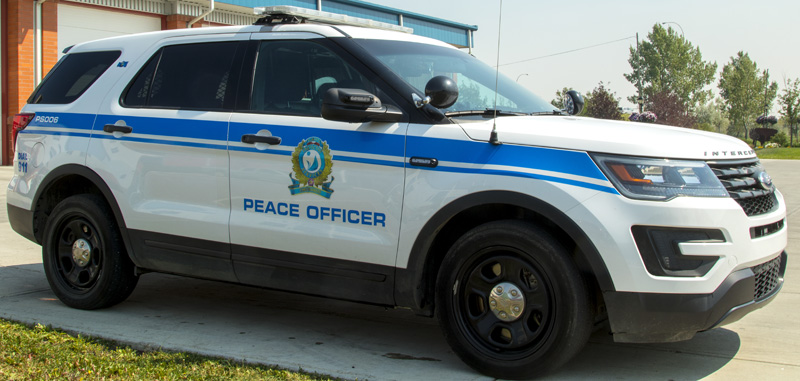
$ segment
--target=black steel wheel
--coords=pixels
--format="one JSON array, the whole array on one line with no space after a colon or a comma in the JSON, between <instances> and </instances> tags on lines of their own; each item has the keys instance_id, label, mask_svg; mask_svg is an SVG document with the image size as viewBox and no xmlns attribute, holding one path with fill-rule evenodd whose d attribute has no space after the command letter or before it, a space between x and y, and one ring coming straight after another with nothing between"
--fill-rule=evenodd
<instances>
[{"instance_id":1,"label":"black steel wheel","mask_svg":"<svg viewBox=\"0 0 800 381\"><path fill-rule=\"evenodd\" d=\"M134 270L134 266L126 252L116 223L111 212L103 199L94 195L76 195L63 200L53 210L46 223L42 245L44 269L52 290L61 301L70 307L82 309L94 309L108 307L124 300L132 293L138 280Z\"/></svg>"},{"instance_id":2,"label":"black steel wheel","mask_svg":"<svg viewBox=\"0 0 800 381\"><path fill-rule=\"evenodd\" d=\"M481 372L493 377L512 379L537 377L555 369L577 354L587 341L592 327L591 311L585 284L566 250L546 232L532 224L520 221L496 221L479 226L465 234L452 246L442 263L436 285L436 305L437 315L445 336L452 349L469 365Z\"/></svg>"}]
</instances>

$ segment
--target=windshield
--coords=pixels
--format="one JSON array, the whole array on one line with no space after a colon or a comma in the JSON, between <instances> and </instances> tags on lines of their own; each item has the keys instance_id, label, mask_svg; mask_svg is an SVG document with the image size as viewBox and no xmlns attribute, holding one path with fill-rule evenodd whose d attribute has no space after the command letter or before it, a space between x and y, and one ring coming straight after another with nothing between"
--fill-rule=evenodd
<instances>
[{"instance_id":1,"label":"windshield","mask_svg":"<svg viewBox=\"0 0 800 381\"><path fill-rule=\"evenodd\" d=\"M458 85L459 95L456 104L442 111L449 112L495 109L495 70L474 57L460 50L414 42L359 39L358 43L418 91L420 95L424 94L425 85L432 77L442 75L452 78ZM559 111L549 103L530 92L515 82L500 74L497 98L497 109L505 112L524 113L550 113Z\"/></svg>"}]
</instances>

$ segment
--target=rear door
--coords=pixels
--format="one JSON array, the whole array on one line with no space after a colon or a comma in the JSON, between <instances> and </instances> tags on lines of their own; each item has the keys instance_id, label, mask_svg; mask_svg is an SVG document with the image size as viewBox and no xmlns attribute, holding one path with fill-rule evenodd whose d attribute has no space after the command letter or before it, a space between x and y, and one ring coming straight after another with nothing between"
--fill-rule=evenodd
<instances>
[{"instance_id":1,"label":"rear door","mask_svg":"<svg viewBox=\"0 0 800 381\"><path fill-rule=\"evenodd\" d=\"M94 126L87 162L109 184L119 204L133 245L135 262L141 267L208 278L235 281L230 259L228 224L230 210L229 163L227 148L228 126L241 60L248 36L217 35L170 39L153 48L141 70L128 73L102 104ZM125 62L134 68L141 65Z\"/></svg>"},{"instance_id":2,"label":"rear door","mask_svg":"<svg viewBox=\"0 0 800 381\"><path fill-rule=\"evenodd\" d=\"M246 109L232 116L230 130L231 182L231 237L233 260L237 276L244 283L341 298L381 303L392 303L392 289L404 185L404 148L407 123L346 123L326 120L320 117L321 96L327 88L337 87L365 89L389 102L368 74L335 45L311 33L255 34L252 88Z\"/></svg>"}]
</instances>

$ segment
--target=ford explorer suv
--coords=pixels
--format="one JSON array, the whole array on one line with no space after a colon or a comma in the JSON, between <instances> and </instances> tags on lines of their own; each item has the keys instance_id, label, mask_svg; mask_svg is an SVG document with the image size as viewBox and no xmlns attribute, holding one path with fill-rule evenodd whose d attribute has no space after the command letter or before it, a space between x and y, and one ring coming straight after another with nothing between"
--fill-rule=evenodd
<instances>
[{"instance_id":1,"label":"ford explorer suv","mask_svg":"<svg viewBox=\"0 0 800 381\"><path fill-rule=\"evenodd\" d=\"M527 378L557 369L580 351L597 325L605 323L617 342L674 342L737 320L774 299L782 285L786 262L787 231L785 202L751 148L734 137L683 128L576 117L583 103L578 93L569 94L569 106L563 112L502 75L496 84L496 70L446 43L405 33L340 25L293 23L272 15L256 25L166 31L111 38L74 45L49 73L14 120L15 171L7 191L8 216L14 231L41 245L45 272L54 293L68 307L91 310L123 303L146 272L161 272L407 309L436 318L451 349L476 371L498 378Z\"/></svg>"}]
</instances>

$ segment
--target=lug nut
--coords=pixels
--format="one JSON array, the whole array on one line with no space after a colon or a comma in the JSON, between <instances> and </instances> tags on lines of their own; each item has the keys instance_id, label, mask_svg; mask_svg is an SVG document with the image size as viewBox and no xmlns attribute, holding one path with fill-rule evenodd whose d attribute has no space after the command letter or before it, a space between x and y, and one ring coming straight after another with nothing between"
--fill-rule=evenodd
<instances>
[{"instance_id":1,"label":"lug nut","mask_svg":"<svg viewBox=\"0 0 800 381\"><path fill-rule=\"evenodd\" d=\"M495 290L497 292L495 293L501 294L503 293L503 289L502 286L497 286Z\"/></svg>"},{"instance_id":2,"label":"lug nut","mask_svg":"<svg viewBox=\"0 0 800 381\"><path fill-rule=\"evenodd\" d=\"M512 296L516 297L518 294L519 293L515 290L513 290L510 292Z\"/></svg>"}]
</instances>

